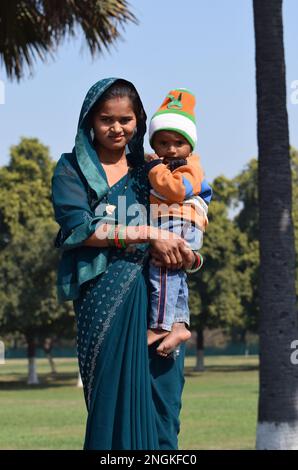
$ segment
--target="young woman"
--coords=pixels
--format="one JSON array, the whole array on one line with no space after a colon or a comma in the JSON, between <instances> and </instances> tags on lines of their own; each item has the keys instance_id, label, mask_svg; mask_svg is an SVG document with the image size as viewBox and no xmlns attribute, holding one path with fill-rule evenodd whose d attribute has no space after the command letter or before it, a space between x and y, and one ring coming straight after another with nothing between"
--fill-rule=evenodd
<instances>
[{"instance_id":1,"label":"young woman","mask_svg":"<svg viewBox=\"0 0 298 470\"><path fill-rule=\"evenodd\" d=\"M58 274L58 297L60 301L73 300L78 332L77 339L78 357L88 414L84 449L120 449L176 449L183 384L184 345L180 346L179 356L163 358L156 354L157 343L147 348L147 319L149 308L148 258L150 253L156 265L176 269L180 267L191 268L195 262L195 257L182 238L172 233L163 231L150 226L149 186L144 168L143 138L146 130L146 115L135 87L125 80L110 78L98 82L88 91L82 107L74 149L72 153L63 154L57 164L52 181L52 196L56 220L61 227L55 243L62 251ZM136 208L140 208L138 223L133 223L136 218Z\"/></svg>"}]
</instances>

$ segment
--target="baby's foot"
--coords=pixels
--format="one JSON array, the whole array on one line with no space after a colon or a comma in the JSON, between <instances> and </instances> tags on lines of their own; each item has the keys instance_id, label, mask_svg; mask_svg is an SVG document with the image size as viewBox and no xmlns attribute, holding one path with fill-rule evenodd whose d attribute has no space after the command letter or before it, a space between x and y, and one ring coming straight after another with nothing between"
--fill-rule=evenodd
<instances>
[{"instance_id":1,"label":"baby's foot","mask_svg":"<svg viewBox=\"0 0 298 470\"><path fill-rule=\"evenodd\" d=\"M152 345L152 344L170 334L170 332L162 329L148 329L147 332L147 342L148 346Z\"/></svg>"},{"instance_id":2,"label":"baby's foot","mask_svg":"<svg viewBox=\"0 0 298 470\"><path fill-rule=\"evenodd\" d=\"M167 357L171 352L173 352L180 343L189 340L191 336L191 332L187 329L184 323L174 323L171 332L165 338L158 347L156 351L159 355L163 357Z\"/></svg>"}]
</instances>

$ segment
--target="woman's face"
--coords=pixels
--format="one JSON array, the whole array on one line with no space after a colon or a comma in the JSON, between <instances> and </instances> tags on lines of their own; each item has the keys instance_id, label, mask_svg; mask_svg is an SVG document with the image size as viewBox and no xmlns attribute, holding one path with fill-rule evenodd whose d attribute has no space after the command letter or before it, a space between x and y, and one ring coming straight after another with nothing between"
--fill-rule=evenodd
<instances>
[{"instance_id":1,"label":"woman's face","mask_svg":"<svg viewBox=\"0 0 298 470\"><path fill-rule=\"evenodd\" d=\"M101 146L109 150L119 150L124 149L126 145L132 138L137 124L137 120L130 99L127 97L117 97L106 101L94 111L92 118L92 125L96 142Z\"/></svg>"}]
</instances>

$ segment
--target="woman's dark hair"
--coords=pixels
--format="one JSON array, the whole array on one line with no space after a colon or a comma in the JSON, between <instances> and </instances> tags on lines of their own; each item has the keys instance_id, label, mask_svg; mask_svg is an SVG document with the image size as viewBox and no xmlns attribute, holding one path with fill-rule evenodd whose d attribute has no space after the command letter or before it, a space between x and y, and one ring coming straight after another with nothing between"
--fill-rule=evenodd
<instances>
[{"instance_id":1,"label":"woman's dark hair","mask_svg":"<svg viewBox=\"0 0 298 470\"><path fill-rule=\"evenodd\" d=\"M131 101L134 112L136 116L137 122L137 126L143 127L146 120L146 115L144 111L143 106L140 99L138 94L134 86L129 82L123 79L118 79L103 93L98 101L94 104L93 112L97 111L101 107L103 103L111 99L118 98L122 98L127 97Z\"/></svg>"}]
</instances>

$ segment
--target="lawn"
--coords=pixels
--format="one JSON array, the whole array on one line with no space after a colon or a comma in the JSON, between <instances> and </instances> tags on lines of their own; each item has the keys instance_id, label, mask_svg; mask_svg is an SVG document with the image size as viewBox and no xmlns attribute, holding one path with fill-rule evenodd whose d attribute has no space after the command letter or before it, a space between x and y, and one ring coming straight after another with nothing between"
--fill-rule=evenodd
<instances>
[{"instance_id":1,"label":"lawn","mask_svg":"<svg viewBox=\"0 0 298 470\"><path fill-rule=\"evenodd\" d=\"M38 359L38 370L41 384L37 386L26 386L26 372L27 364L25 360L7 360L5 364L0 366L0 402L1 410L0 449L82 449L86 416L82 389L76 388L77 370L75 359L55 359L58 375L54 380L51 376L48 362L44 359ZM193 372L194 358L187 358L185 372L186 379L181 417L180 449L254 449L255 438L258 383L258 360L256 356L246 357L221 356L206 358L206 371L203 373Z\"/></svg>"}]
</instances>

